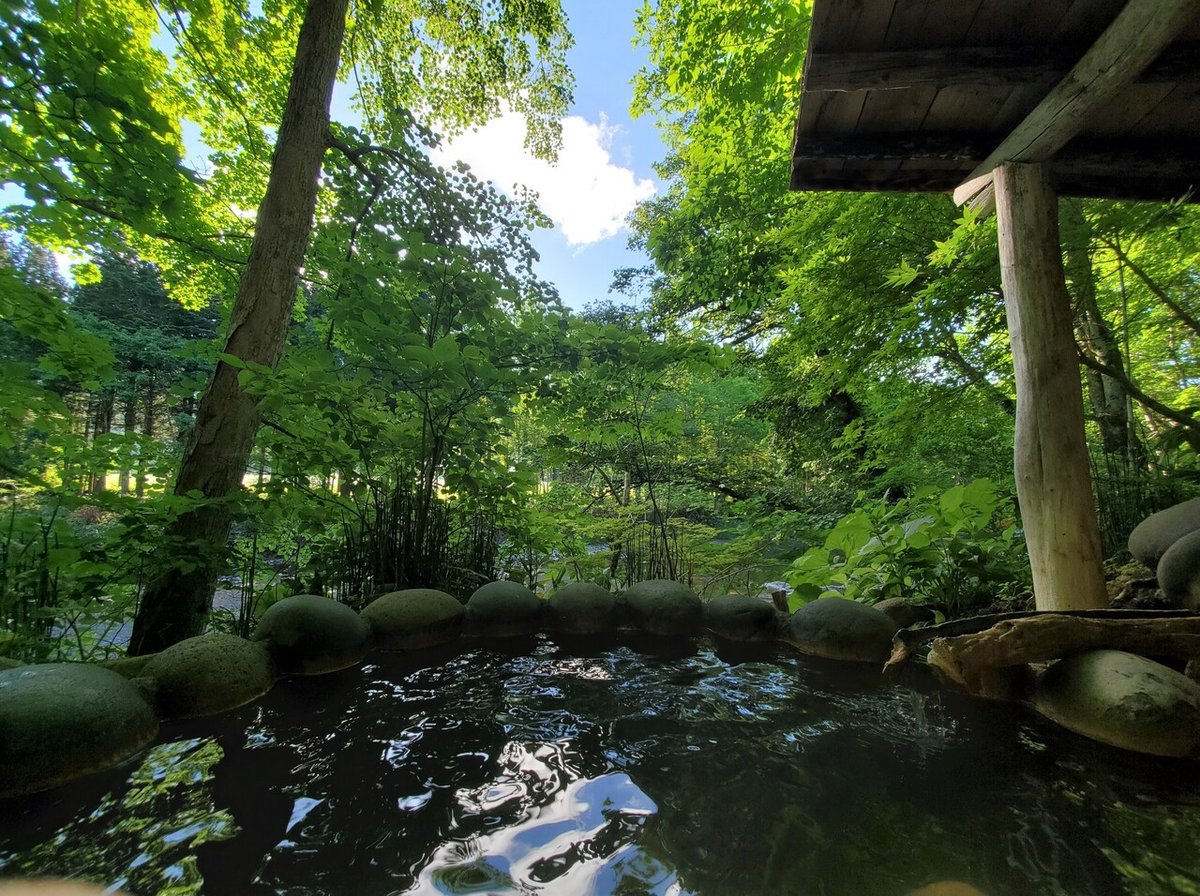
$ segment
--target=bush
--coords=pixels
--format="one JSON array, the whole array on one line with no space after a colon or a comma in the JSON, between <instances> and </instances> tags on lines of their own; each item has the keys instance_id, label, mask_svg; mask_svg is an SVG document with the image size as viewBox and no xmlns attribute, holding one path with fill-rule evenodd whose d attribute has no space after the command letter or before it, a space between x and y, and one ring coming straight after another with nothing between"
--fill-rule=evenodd
<instances>
[{"instance_id":1,"label":"bush","mask_svg":"<svg viewBox=\"0 0 1200 896\"><path fill-rule=\"evenodd\" d=\"M821 546L811 548L791 564L787 579L796 589L790 598L793 609L830 590L842 591L846 597L869 603L895 597L938 605L953 614L1029 587L1028 559L1011 500L1001 494L994 482L982 478L940 493L935 489L924 489L894 505L875 505L857 510L839 520Z\"/></svg>"}]
</instances>

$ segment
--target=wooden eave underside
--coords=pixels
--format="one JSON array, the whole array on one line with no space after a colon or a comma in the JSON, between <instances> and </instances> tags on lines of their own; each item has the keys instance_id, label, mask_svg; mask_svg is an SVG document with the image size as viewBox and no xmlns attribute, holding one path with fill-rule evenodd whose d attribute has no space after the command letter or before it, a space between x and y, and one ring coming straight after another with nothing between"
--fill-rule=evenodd
<instances>
[{"instance_id":1,"label":"wooden eave underside","mask_svg":"<svg viewBox=\"0 0 1200 896\"><path fill-rule=\"evenodd\" d=\"M950 192L967 179L1068 75L1125 7L1125 0L816 0L793 152L792 189ZM1192 16L1156 59L1089 114L1083 128L1047 160L1058 192L1067 195L1163 200L1199 197L1200 173L1200 16Z\"/></svg>"}]
</instances>

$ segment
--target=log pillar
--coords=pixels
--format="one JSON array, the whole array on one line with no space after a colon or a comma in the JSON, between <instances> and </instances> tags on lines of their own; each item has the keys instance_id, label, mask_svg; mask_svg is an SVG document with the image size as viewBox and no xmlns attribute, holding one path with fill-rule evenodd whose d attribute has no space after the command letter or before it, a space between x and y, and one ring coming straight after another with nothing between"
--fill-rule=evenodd
<instances>
[{"instance_id":1,"label":"log pillar","mask_svg":"<svg viewBox=\"0 0 1200 896\"><path fill-rule=\"evenodd\" d=\"M1011 163L995 168L994 179L1003 288L1018 392L1014 459L1017 491L1031 563L1036 606L1040 610L1102 608L1108 606L1102 563L1102 555L1085 438L1083 404L1070 301L1065 282L1058 225L1057 198L1043 165Z\"/></svg>"}]
</instances>

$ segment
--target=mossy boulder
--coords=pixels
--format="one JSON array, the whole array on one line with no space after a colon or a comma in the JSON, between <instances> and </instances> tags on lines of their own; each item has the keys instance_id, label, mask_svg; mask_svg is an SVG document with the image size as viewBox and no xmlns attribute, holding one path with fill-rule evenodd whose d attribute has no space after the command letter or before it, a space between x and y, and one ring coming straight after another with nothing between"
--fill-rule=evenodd
<instances>
[{"instance_id":1,"label":"mossy boulder","mask_svg":"<svg viewBox=\"0 0 1200 896\"><path fill-rule=\"evenodd\" d=\"M95 665L78 663L33 664L0 672L0 798L41 791L122 762L150 743L158 732L158 719L134 685L116 673Z\"/></svg>"},{"instance_id":2,"label":"mossy boulder","mask_svg":"<svg viewBox=\"0 0 1200 896\"><path fill-rule=\"evenodd\" d=\"M853 600L837 597L821 597L803 606L789 617L787 629L791 642L803 653L834 659L884 663L890 656L892 638L898 628L897 624L885 614L872 607Z\"/></svg>"},{"instance_id":3,"label":"mossy boulder","mask_svg":"<svg viewBox=\"0 0 1200 896\"><path fill-rule=\"evenodd\" d=\"M703 605L704 625L718 636L737 641L758 641L775 639L778 634L778 613L773 605L752 597L741 595L726 595L712 599Z\"/></svg>"},{"instance_id":4,"label":"mossy boulder","mask_svg":"<svg viewBox=\"0 0 1200 896\"><path fill-rule=\"evenodd\" d=\"M1034 692L1033 704L1038 711L1069 730L1101 742L1133 751L1168 757L1200 756L1200 685L1178 672L1144 657L1117 650L1096 650L1063 659L1054 663L1041 678Z\"/></svg>"},{"instance_id":5,"label":"mossy boulder","mask_svg":"<svg viewBox=\"0 0 1200 896\"><path fill-rule=\"evenodd\" d=\"M7 657L0 656L0 671L4 671L10 669L17 668L27 664L19 660Z\"/></svg>"},{"instance_id":6,"label":"mossy boulder","mask_svg":"<svg viewBox=\"0 0 1200 896\"><path fill-rule=\"evenodd\" d=\"M935 617L934 609L926 605L913 602L904 598L889 598L872 605L876 610L885 614L895 623L897 629L910 627L918 623L932 621Z\"/></svg>"},{"instance_id":7,"label":"mossy boulder","mask_svg":"<svg viewBox=\"0 0 1200 896\"><path fill-rule=\"evenodd\" d=\"M262 617L252 639L265 642L280 672L292 674L322 674L354 666L363 660L371 645L371 628L351 607L331 599L315 595L296 595L281 600L268 608Z\"/></svg>"},{"instance_id":8,"label":"mossy boulder","mask_svg":"<svg viewBox=\"0 0 1200 896\"><path fill-rule=\"evenodd\" d=\"M622 597L627 620L633 627L657 635L687 637L696 634L701 627L703 611L700 599L687 585L671 580L657 579L639 582L628 589Z\"/></svg>"},{"instance_id":9,"label":"mossy boulder","mask_svg":"<svg viewBox=\"0 0 1200 896\"><path fill-rule=\"evenodd\" d=\"M276 679L274 664L266 645L224 633L210 633L182 641L151 657L139 674L156 681L155 699L158 712L162 718L184 718L217 714L251 702L270 690Z\"/></svg>"},{"instance_id":10,"label":"mossy boulder","mask_svg":"<svg viewBox=\"0 0 1200 896\"><path fill-rule=\"evenodd\" d=\"M1165 598L1176 606L1194 610L1200 609L1200 528L1176 540L1163 554L1158 563L1156 573L1158 584Z\"/></svg>"},{"instance_id":11,"label":"mossy boulder","mask_svg":"<svg viewBox=\"0 0 1200 896\"><path fill-rule=\"evenodd\" d=\"M606 589L596 584L579 582L568 584L556 590L547 602L546 609L550 626L553 630L568 634L585 635L598 634L615 630L618 622L618 603L616 597Z\"/></svg>"},{"instance_id":12,"label":"mossy boulder","mask_svg":"<svg viewBox=\"0 0 1200 896\"><path fill-rule=\"evenodd\" d=\"M542 619L543 603L525 586L513 581L497 581L483 585L473 593L466 604L465 617L468 631L475 635L487 637L508 637L532 634L540 629Z\"/></svg>"},{"instance_id":13,"label":"mossy boulder","mask_svg":"<svg viewBox=\"0 0 1200 896\"><path fill-rule=\"evenodd\" d=\"M1200 498L1182 502L1157 513L1152 514L1136 526L1129 536L1128 547L1134 557L1151 569L1156 569L1161 558L1174 543L1184 536L1200 529Z\"/></svg>"},{"instance_id":14,"label":"mossy boulder","mask_svg":"<svg viewBox=\"0 0 1200 896\"><path fill-rule=\"evenodd\" d=\"M374 600L360 613L374 633L376 643L380 648L403 650L423 648L451 641L460 636L464 617L464 606L448 593L433 589L407 589L387 593Z\"/></svg>"}]
</instances>

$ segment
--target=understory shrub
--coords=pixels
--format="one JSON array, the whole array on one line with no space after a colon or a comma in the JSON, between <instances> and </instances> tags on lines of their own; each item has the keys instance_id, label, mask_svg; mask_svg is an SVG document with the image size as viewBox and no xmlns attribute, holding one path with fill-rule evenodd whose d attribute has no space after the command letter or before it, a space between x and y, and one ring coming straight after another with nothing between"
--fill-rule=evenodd
<instances>
[{"instance_id":1,"label":"understory shrub","mask_svg":"<svg viewBox=\"0 0 1200 896\"><path fill-rule=\"evenodd\" d=\"M831 590L868 604L895 597L932 604L952 614L1027 589L1030 576L1023 538L1016 519L1013 503L991 480L981 479L945 491L927 487L892 505L879 503L858 509L838 521L821 545L812 547L792 563L787 577L795 589L790 599L793 609Z\"/></svg>"}]
</instances>

